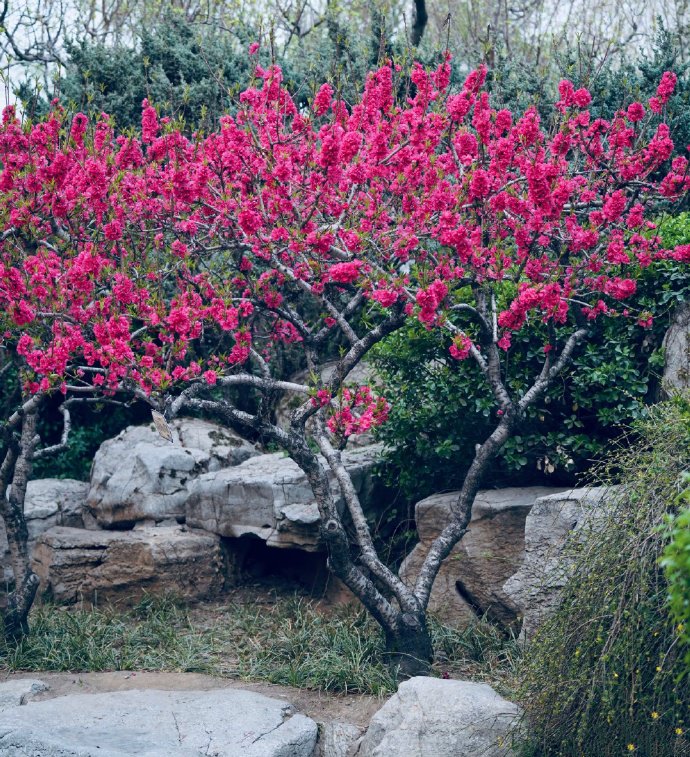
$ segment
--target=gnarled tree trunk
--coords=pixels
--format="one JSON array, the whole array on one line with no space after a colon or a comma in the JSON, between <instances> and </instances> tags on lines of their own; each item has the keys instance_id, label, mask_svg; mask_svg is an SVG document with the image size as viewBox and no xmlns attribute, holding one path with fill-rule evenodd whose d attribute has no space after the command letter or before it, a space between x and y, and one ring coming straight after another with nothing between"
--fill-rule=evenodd
<instances>
[{"instance_id":1,"label":"gnarled tree trunk","mask_svg":"<svg viewBox=\"0 0 690 757\"><path fill-rule=\"evenodd\" d=\"M5 642L15 642L28 632L28 616L40 581L31 568L28 541L28 531L24 513L24 507L27 485L31 472L35 447L38 440L36 436L36 414L34 410L26 414L22 421L20 441L10 440L0 472L0 512L5 524L15 584L13 591L8 594L6 609L3 614ZM8 483L11 488L7 494Z\"/></svg>"}]
</instances>

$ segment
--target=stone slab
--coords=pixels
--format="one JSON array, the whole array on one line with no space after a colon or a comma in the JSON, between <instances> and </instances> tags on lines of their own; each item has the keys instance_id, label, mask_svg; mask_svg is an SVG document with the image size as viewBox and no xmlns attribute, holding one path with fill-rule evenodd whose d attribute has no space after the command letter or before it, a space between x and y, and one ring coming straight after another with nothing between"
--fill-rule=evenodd
<instances>
[{"instance_id":1,"label":"stone slab","mask_svg":"<svg viewBox=\"0 0 690 757\"><path fill-rule=\"evenodd\" d=\"M56 527L44 533L37 541L33 555L33 567L41 582L39 591L59 603L71 603L82 601L95 604L106 602L124 605L136 604L145 594L171 594L189 600L210 599L223 589L223 561L218 536L180 526L160 526L131 531L94 531L62 527Z\"/></svg>"},{"instance_id":2,"label":"stone slab","mask_svg":"<svg viewBox=\"0 0 690 757\"><path fill-rule=\"evenodd\" d=\"M317 724L284 702L243 690L222 689L213 691L185 691L133 690L92 695L70 695L0 711L0 753L6 757L161 757L200 757L204 755L218 757L312 757L317 739Z\"/></svg>"}]
</instances>

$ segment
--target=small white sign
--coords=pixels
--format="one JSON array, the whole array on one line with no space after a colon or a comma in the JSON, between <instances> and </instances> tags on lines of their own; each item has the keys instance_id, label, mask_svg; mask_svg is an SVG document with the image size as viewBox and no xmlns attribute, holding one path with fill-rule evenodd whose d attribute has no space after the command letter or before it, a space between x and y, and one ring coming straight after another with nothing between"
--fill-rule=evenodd
<instances>
[{"instance_id":1,"label":"small white sign","mask_svg":"<svg viewBox=\"0 0 690 757\"><path fill-rule=\"evenodd\" d=\"M152 409L152 418L157 431L162 438L174 444L174 439L172 430L168 423L162 414Z\"/></svg>"}]
</instances>

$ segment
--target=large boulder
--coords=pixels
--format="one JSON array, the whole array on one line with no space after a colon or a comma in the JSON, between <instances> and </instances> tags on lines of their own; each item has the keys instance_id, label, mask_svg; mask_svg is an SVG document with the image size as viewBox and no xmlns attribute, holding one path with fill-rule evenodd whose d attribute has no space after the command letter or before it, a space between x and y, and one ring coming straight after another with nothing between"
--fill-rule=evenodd
<instances>
[{"instance_id":1,"label":"large boulder","mask_svg":"<svg viewBox=\"0 0 690 757\"><path fill-rule=\"evenodd\" d=\"M135 427L129 427L115 437L103 443L97 452L93 462L87 507L101 528L129 528L139 521L184 521L186 500L189 494L189 484L198 475L236 465L259 453L256 447L225 428L204 420L181 418L171 424L175 442L170 443L159 436L153 424Z\"/></svg>"},{"instance_id":2,"label":"large boulder","mask_svg":"<svg viewBox=\"0 0 690 757\"><path fill-rule=\"evenodd\" d=\"M133 690L108 693L69 695L11 708L0 712L0 754L28 757L198 757L203 754L218 757L312 757L317 740L317 725L313 720L296 712L288 703L248 691L232 689L209 691L185 691Z\"/></svg>"},{"instance_id":3,"label":"large boulder","mask_svg":"<svg viewBox=\"0 0 690 757\"><path fill-rule=\"evenodd\" d=\"M352 724L335 721L330 721L319 724L319 738L316 751L313 757L349 757L362 734L363 729Z\"/></svg>"},{"instance_id":4,"label":"large boulder","mask_svg":"<svg viewBox=\"0 0 690 757\"><path fill-rule=\"evenodd\" d=\"M41 580L40 592L60 603L88 602L93 603L110 602L124 605L136 603L146 594L171 594L190 600L211 599L223 589L224 563L218 537L212 534L192 530L184 526L161 526L129 531L96 531L63 527L54 527L40 536L33 551L33 568Z\"/></svg>"},{"instance_id":5,"label":"large boulder","mask_svg":"<svg viewBox=\"0 0 690 757\"><path fill-rule=\"evenodd\" d=\"M225 537L257 536L272 547L297 548L309 551L320 551L322 547L319 530L320 517L313 493L305 475L293 460L281 453L274 453L252 458L237 466L201 475L191 482L186 514L188 524ZM372 503L375 487L373 471L380 458L380 447L375 445L344 452L343 460L365 509ZM333 491L339 496L335 480L332 476Z\"/></svg>"},{"instance_id":6,"label":"large boulder","mask_svg":"<svg viewBox=\"0 0 690 757\"><path fill-rule=\"evenodd\" d=\"M509 627L517 622L518 608L503 589L503 584L523 563L525 544L525 521L537 498L559 490L545 487L528 487L479 491L475 499L468 531L443 563L434 583L428 608L449 625L462 628L484 615L494 621ZM409 586L414 585L422 565L433 542L450 520L452 507L458 501L458 491L433 495L417 503L415 510L416 523L420 541L403 563L399 575Z\"/></svg>"},{"instance_id":7,"label":"large boulder","mask_svg":"<svg viewBox=\"0 0 690 757\"><path fill-rule=\"evenodd\" d=\"M417 677L401 683L396 694L374 715L355 753L356 757L457 757L504 757L513 753L510 748L510 733L516 724L519 713L518 706L499 696L488 684L424 677Z\"/></svg>"},{"instance_id":8,"label":"large boulder","mask_svg":"<svg viewBox=\"0 0 690 757\"><path fill-rule=\"evenodd\" d=\"M523 621L521 634L524 639L529 639L558 603L561 591L570 576L572 567L572 555L568 548L574 540L581 540L595 530L607 511L607 505L615 498L617 489L613 487L584 487L538 498L528 515L525 524L525 555L521 566L505 583L503 589L518 608Z\"/></svg>"},{"instance_id":9,"label":"large boulder","mask_svg":"<svg viewBox=\"0 0 690 757\"><path fill-rule=\"evenodd\" d=\"M665 336L663 343L665 364L662 382L662 389L667 395L679 390L686 390L690 388L690 302L679 307L674 316L673 321Z\"/></svg>"}]
</instances>

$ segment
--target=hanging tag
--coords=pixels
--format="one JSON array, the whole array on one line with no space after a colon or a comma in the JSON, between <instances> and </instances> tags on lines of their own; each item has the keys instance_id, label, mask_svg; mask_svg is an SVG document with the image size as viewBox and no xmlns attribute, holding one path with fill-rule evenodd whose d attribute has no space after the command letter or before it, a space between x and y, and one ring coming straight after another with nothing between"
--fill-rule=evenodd
<instances>
[{"instance_id":1,"label":"hanging tag","mask_svg":"<svg viewBox=\"0 0 690 757\"><path fill-rule=\"evenodd\" d=\"M152 418L157 431L162 438L174 444L174 439L172 430L168 423L162 414L152 409Z\"/></svg>"}]
</instances>

